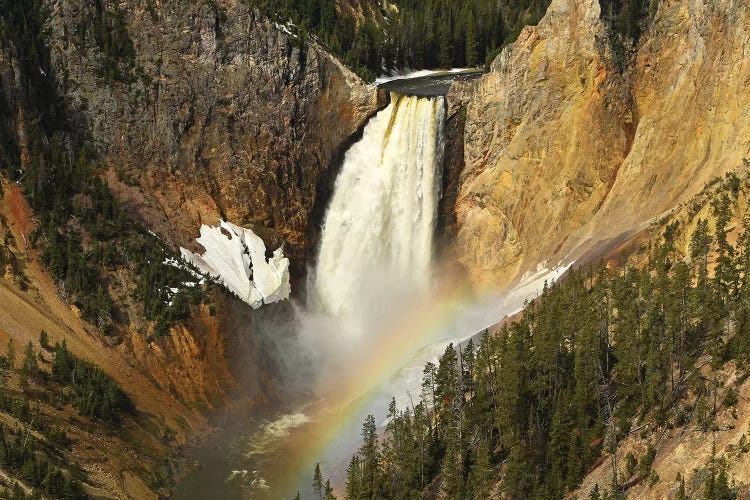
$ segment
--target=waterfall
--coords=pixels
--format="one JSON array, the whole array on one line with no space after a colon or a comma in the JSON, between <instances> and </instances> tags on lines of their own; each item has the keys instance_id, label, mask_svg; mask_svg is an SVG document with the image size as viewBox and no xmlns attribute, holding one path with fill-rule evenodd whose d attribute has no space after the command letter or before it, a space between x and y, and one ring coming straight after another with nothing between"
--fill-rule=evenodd
<instances>
[{"instance_id":1,"label":"waterfall","mask_svg":"<svg viewBox=\"0 0 750 500\"><path fill-rule=\"evenodd\" d=\"M444 101L442 97L422 98L392 94L390 105L378 113L365 127L362 138L347 151L341 171L335 183L333 196L324 219L317 263L307 287L313 309L338 318L362 318L377 289L382 294L392 290L426 291L430 287L434 229L440 192L440 177L443 149Z\"/></svg>"}]
</instances>

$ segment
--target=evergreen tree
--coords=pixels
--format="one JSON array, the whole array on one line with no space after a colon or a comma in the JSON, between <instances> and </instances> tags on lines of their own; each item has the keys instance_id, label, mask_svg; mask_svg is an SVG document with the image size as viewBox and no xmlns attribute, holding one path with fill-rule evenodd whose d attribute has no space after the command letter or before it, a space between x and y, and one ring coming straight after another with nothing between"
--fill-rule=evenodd
<instances>
[{"instance_id":1,"label":"evergreen tree","mask_svg":"<svg viewBox=\"0 0 750 500\"><path fill-rule=\"evenodd\" d=\"M347 470L346 490L345 491L347 499L359 499L362 486L362 478L361 463L358 454L353 455Z\"/></svg>"},{"instance_id":2,"label":"evergreen tree","mask_svg":"<svg viewBox=\"0 0 750 500\"><path fill-rule=\"evenodd\" d=\"M451 435L448 440L445 456L443 461L442 482L442 488L445 493L447 498L462 498L464 493L463 468L463 452L458 435Z\"/></svg>"},{"instance_id":3,"label":"evergreen tree","mask_svg":"<svg viewBox=\"0 0 750 500\"><path fill-rule=\"evenodd\" d=\"M24 358L22 362L22 366L21 371L22 375L29 377L34 377L37 373L39 368L38 367L36 354L33 345L31 341L29 341L26 346L24 352Z\"/></svg>"},{"instance_id":4,"label":"evergreen tree","mask_svg":"<svg viewBox=\"0 0 750 500\"><path fill-rule=\"evenodd\" d=\"M330 483L330 479L327 479L325 484L324 491L324 496L325 500L335 500L336 498L333 493L333 489Z\"/></svg>"},{"instance_id":5,"label":"evergreen tree","mask_svg":"<svg viewBox=\"0 0 750 500\"><path fill-rule=\"evenodd\" d=\"M480 438L476 447L473 453L473 460L469 475L468 484L468 488L471 498L475 500L482 500L489 498L489 494L492 486L492 477L493 473L491 463L491 459L488 444L486 439Z\"/></svg>"},{"instance_id":6,"label":"evergreen tree","mask_svg":"<svg viewBox=\"0 0 750 500\"><path fill-rule=\"evenodd\" d=\"M6 351L6 358L8 366L11 370L15 370L15 341L11 338L7 346Z\"/></svg>"},{"instance_id":7,"label":"evergreen tree","mask_svg":"<svg viewBox=\"0 0 750 500\"><path fill-rule=\"evenodd\" d=\"M681 474L678 473L678 480L679 484L677 493L676 498L676 500L688 500L688 498L686 492L685 483L684 479Z\"/></svg>"},{"instance_id":8,"label":"evergreen tree","mask_svg":"<svg viewBox=\"0 0 750 500\"><path fill-rule=\"evenodd\" d=\"M314 492L318 497L318 498L322 500L324 491L323 481L320 467L320 463L316 463L314 471L312 487Z\"/></svg>"},{"instance_id":9,"label":"evergreen tree","mask_svg":"<svg viewBox=\"0 0 750 500\"><path fill-rule=\"evenodd\" d=\"M40 333L40 339L39 339L41 347L46 350L49 350L50 346L47 332L45 330L41 330Z\"/></svg>"},{"instance_id":10,"label":"evergreen tree","mask_svg":"<svg viewBox=\"0 0 750 500\"><path fill-rule=\"evenodd\" d=\"M706 430L711 429L718 406L718 393L725 394L720 382L698 370L717 339L729 338L731 343L713 357L722 363L737 354L739 363L750 362L750 286L745 269L750 269L750 218L746 216L736 249L731 247L728 232L734 200L743 199L738 192L733 198L721 196L713 206L718 220L715 231L717 266L709 271L708 256L713 246L706 219L699 219L691 237L689 259L675 243L680 224L672 223L641 251L646 260L635 259L639 266L613 270L599 264L586 271L572 269L562 283L545 283L540 299L525 305L523 316L482 337L477 346L448 346L437 364L427 363L423 372L421 403L400 411L392 398L380 449L373 419L368 418L363 429L363 445L350 464L347 477L347 498L413 498L439 485L445 498L484 498L495 488L493 470L502 464L501 491L510 498L561 498L575 490L588 470L604 454L610 455L612 487L606 495L596 485L590 498L620 497L624 492L616 453L621 437L629 433L632 422L648 422L658 426L684 425L690 417ZM724 461L713 457L701 493L707 498L729 498L733 492ZM656 479L651 467L657 450L650 446L635 472L635 458L624 466L628 480ZM699 396L689 414L685 414L684 395ZM684 479L680 477L679 495L685 495ZM725 255L725 269L721 270L717 261Z\"/></svg>"},{"instance_id":11,"label":"evergreen tree","mask_svg":"<svg viewBox=\"0 0 750 500\"><path fill-rule=\"evenodd\" d=\"M715 277L714 279L716 288L721 301L722 311L720 312L725 312L725 308L727 304L734 296L737 286L736 279L737 275L734 265L734 249L728 242L727 236L729 220L731 215L730 208L730 199L726 193L714 204L714 211L716 218L715 240L716 240L718 253L716 261Z\"/></svg>"},{"instance_id":12,"label":"evergreen tree","mask_svg":"<svg viewBox=\"0 0 750 500\"><path fill-rule=\"evenodd\" d=\"M380 457L377 436L377 429L373 415L368 415L363 425L362 432L362 444L359 452L362 469L360 485L360 497L365 498L374 498L378 496L379 492L378 478L380 477Z\"/></svg>"},{"instance_id":13,"label":"evergreen tree","mask_svg":"<svg viewBox=\"0 0 750 500\"><path fill-rule=\"evenodd\" d=\"M29 379L36 377L38 370L37 360L32 342L30 340L26 346L24 352L24 357L22 363L20 374L20 382L23 389L26 392L29 388Z\"/></svg>"},{"instance_id":14,"label":"evergreen tree","mask_svg":"<svg viewBox=\"0 0 750 500\"><path fill-rule=\"evenodd\" d=\"M697 290L702 301L705 301L708 296L708 256L710 248L711 239L708 230L708 221L705 219L699 219L695 230L691 238L690 253L697 276Z\"/></svg>"}]
</instances>

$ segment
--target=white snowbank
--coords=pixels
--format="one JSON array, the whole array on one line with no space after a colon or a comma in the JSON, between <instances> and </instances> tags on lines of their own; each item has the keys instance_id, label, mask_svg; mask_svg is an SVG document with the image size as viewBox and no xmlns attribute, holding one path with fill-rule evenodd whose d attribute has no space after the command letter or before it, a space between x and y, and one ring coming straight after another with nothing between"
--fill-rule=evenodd
<instances>
[{"instance_id":1,"label":"white snowbank","mask_svg":"<svg viewBox=\"0 0 750 500\"><path fill-rule=\"evenodd\" d=\"M262 305L288 299L290 294L289 267L289 260L283 256L283 252L281 248L274 251L272 257L267 260L265 256L266 250L264 241L250 230L221 220L219 227L201 225L200 236L196 241L206 249L202 255L180 248L183 258L194 265L200 270L218 279L225 287L254 308L258 308Z\"/></svg>"}]
</instances>

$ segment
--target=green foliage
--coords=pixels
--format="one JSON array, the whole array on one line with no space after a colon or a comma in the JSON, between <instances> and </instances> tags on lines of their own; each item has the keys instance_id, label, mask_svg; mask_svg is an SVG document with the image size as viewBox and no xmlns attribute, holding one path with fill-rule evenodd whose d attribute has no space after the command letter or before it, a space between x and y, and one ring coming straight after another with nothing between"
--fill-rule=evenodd
<instances>
[{"instance_id":1,"label":"green foliage","mask_svg":"<svg viewBox=\"0 0 750 500\"><path fill-rule=\"evenodd\" d=\"M562 283L546 284L538 301L528 304L521 318L503 326L496 335L485 333L475 351L473 343L462 348L449 345L437 365L428 362L423 370L422 402L400 412L392 401L382 444L375 439L374 422L368 418L363 431L364 444L350 464L346 498L412 498L433 484L439 484L446 498L486 498L488 485L500 481L503 494L513 498L561 498L575 489L602 453L613 453L619 440L629 433L632 422L648 417L651 427L694 424L704 432L716 427L716 407L736 404L737 393L731 387L724 392L718 379L708 379L694 368L706 355L719 365L734 358L742 371L750 365L750 229L750 216L745 217L737 246L730 245L727 234L737 197L731 196L732 183L719 185L713 208L716 224L701 218L691 236L689 260L674 245L677 226L673 224L647 250L647 263L641 268L610 269L599 265L585 272L573 269ZM637 461L633 453L625 457L625 474L652 486L660 480L652 468L657 450L651 445ZM713 467L711 498L725 498L728 478L719 461ZM694 408L682 399L689 393L698 395ZM708 270L709 253L718 262L712 276ZM503 477L494 476L492 471L502 463ZM620 495L616 477L611 494ZM597 490L592 498L606 496Z\"/></svg>"},{"instance_id":2,"label":"green foliage","mask_svg":"<svg viewBox=\"0 0 750 500\"><path fill-rule=\"evenodd\" d=\"M75 40L81 50L90 42L97 47L100 54L99 66L97 70L97 75L110 85L116 82L128 84L135 80L137 67L135 49L128 33L124 12L116 2L109 7L100 0L88 0L82 3L88 15L81 17L82 21L76 28L76 35Z\"/></svg>"},{"instance_id":3,"label":"green foliage","mask_svg":"<svg viewBox=\"0 0 750 500\"><path fill-rule=\"evenodd\" d=\"M320 463L316 463L314 471L312 488L313 486L313 492L317 495L319 499L323 499L323 481L320 467Z\"/></svg>"},{"instance_id":4,"label":"green foliage","mask_svg":"<svg viewBox=\"0 0 750 500\"><path fill-rule=\"evenodd\" d=\"M738 403L738 396L737 392L730 388L726 392L722 404L722 405L726 407L735 407Z\"/></svg>"},{"instance_id":5,"label":"green foliage","mask_svg":"<svg viewBox=\"0 0 750 500\"><path fill-rule=\"evenodd\" d=\"M40 332L40 337L39 341L42 348L46 350L50 350L49 339L48 334L43 328Z\"/></svg>"},{"instance_id":6,"label":"green foliage","mask_svg":"<svg viewBox=\"0 0 750 500\"><path fill-rule=\"evenodd\" d=\"M386 11L382 20L369 18L359 21L346 12L338 12L335 0L247 0L252 4L281 22L291 21L297 26L300 39L304 40L307 33L312 33L326 46L365 79L372 80L378 74L395 69L477 66L497 54L500 47L515 40L523 26L537 23L545 12L550 0L511 0L505 3L492 0L477 0L458 4L451 0L396 0L397 11Z\"/></svg>"},{"instance_id":7,"label":"green foliage","mask_svg":"<svg viewBox=\"0 0 750 500\"><path fill-rule=\"evenodd\" d=\"M21 493L15 492L12 497L2 496L2 498L39 498L42 494L48 498L87 498L80 482L86 478L75 463L71 464L60 451L70 445L69 441L64 431L48 424L48 417L41 412L38 406L31 405L27 395L20 399L11 397L6 390L0 388L0 412L10 415L24 426L20 428L0 426L0 466L4 471L12 473L23 480L26 484L34 488L32 495L28 497ZM38 439L31 429L42 435L44 439Z\"/></svg>"},{"instance_id":8,"label":"green foliage","mask_svg":"<svg viewBox=\"0 0 750 500\"><path fill-rule=\"evenodd\" d=\"M333 493L333 488L330 482L330 479L327 479L324 488L324 499L327 500L335 500L336 498Z\"/></svg>"},{"instance_id":9,"label":"green foliage","mask_svg":"<svg viewBox=\"0 0 750 500\"><path fill-rule=\"evenodd\" d=\"M135 264L138 281L134 296L142 302L146 318L156 322L155 333L159 335L166 333L169 327L190 317L190 306L199 304L205 297L197 271L186 263L179 263L152 235L141 235L129 240L126 249L129 259Z\"/></svg>"},{"instance_id":10,"label":"green foliage","mask_svg":"<svg viewBox=\"0 0 750 500\"><path fill-rule=\"evenodd\" d=\"M626 475L625 473L626 478L631 478L634 473L638 464L638 460L637 459L632 452L628 452L625 458L625 465Z\"/></svg>"},{"instance_id":11,"label":"green foliage","mask_svg":"<svg viewBox=\"0 0 750 500\"><path fill-rule=\"evenodd\" d=\"M55 345L52 366L52 378L57 382L71 388L73 393L73 403L82 415L93 418L97 418L112 423L117 422L120 414L134 411L133 405L128 397L113 380L109 377L99 368L74 356L67 348L65 341Z\"/></svg>"},{"instance_id":12,"label":"green foliage","mask_svg":"<svg viewBox=\"0 0 750 500\"><path fill-rule=\"evenodd\" d=\"M63 471L64 464L62 460L49 457L44 451L44 445L26 432L19 433L0 424L0 463L4 468L12 471L20 477L23 481L37 489L42 493L50 498L71 499L87 498L80 481L73 473Z\"/></svg>"},{"instance_id":13,"label":"green foliage","mask_svg":"<svg viewBox=\"0 0 750 500\"><path fill-rule=\"evenodd\" d=\"M644 455L641 459L638 464L638 468L639 476L643 478L649 477L652 471L652 467L656 454L656 450L650 443Z\"/></svg>"},{"instance_id":14,"label":"green foliage","mask_svg":"<svg viewBox=\"0 0 750 500\"><path fill-rule=\"evenodd\" d=\"M737 498L737 492L730 486L727 471L728 467L724 459L715 457L715 448L709 467L709 475L705 485L703 498L706 500L732 500Z\"/></svg>"},{"instance_id":15,"label":"green foliage","mask_svg":"<svg viewBox=\"0 0 750 500\"><path fill-rule=\"evenodd\" d=\"M6 353L5 358L7 362L7 367L12 370L15 369L15 342L13 338L11 338L8 343L6 347Z\"/></svg>"}]
</instances>

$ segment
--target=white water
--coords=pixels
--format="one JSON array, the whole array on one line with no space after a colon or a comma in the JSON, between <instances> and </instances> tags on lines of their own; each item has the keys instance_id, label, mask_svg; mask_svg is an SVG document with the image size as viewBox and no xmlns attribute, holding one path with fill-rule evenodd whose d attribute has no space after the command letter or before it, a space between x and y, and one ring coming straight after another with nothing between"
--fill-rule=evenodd
<instances>
[{"instance_id":1,"label":"white water","mask_svg":"<svg viewBox=\"0 0 750 500\"><path fill-rule=\"evenodd\" d=\"M431 281L431 267L433 252L433 234L436 221L443 147L444 99L440 97L431 99L394 95L390 105L375 116L365 127L362 139L351 147L346 154L323 225L318 261L309 284L309 295L313 309L349 324L349 334L362 336L369 310L381 302L382 294L428 291Z\"/></svg>"}]
</instances>

